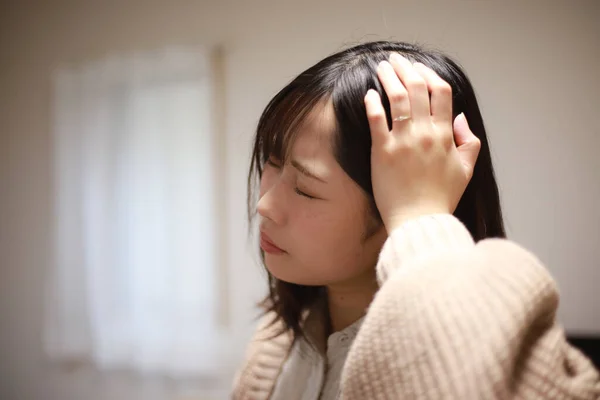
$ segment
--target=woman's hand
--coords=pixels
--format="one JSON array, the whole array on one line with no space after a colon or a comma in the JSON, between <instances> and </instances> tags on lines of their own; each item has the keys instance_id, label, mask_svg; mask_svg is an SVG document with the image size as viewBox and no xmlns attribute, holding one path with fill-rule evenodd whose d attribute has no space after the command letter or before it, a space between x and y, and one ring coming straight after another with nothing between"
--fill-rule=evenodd
<instances>
[{"instance_id":1,"label":"woman's hand","mask_svg":"<svg viewBox=\"0 0 600 400\"><path fill-rule=\"evenodd\" d=\"M470 130L463 113L452 122L452 98L451 87L432 70L420 63L413 64L397 53L392 53L389 62L383 61L378 68L378 76L389 98L394 128L389 130L379 94L372 89L364 96L372 138L371 160L373 189L376 203L388 233L409 219L428 214L443 213L453 213L471 177L480 148L480 141Z\"/></svg>"}]
</instances>

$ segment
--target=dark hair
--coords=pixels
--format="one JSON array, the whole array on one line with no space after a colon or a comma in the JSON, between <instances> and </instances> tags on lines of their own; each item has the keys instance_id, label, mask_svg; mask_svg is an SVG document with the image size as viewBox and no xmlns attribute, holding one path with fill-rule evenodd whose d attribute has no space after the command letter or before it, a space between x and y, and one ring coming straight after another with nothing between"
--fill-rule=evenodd
<instances>
[{"instance_id":1,"label":"dark hair","mask_svg":"<svg viewBox=\"0 0 600 400\"><path fill-rule=\"evenodd\" d=\"M472 132L481 140L481 147L472 178L453 215L462 221L476 241L489 237L505 237L498 190L494 174L485 128L472 85L466 75L454 61L440 52L426 50L417 45L400 42L380 41L361 44L329 56L303 72L277 94L268 104L259 120L255 137L248 179L248 214L250 223L255 215L256 199L254 189L257 181L262 175L264 164L271 155L284 163L298 127L316 104L322 101L332 101L337 126L333 146L335 156L341 167L364 191L371 203L374 215L380 219L374 200L372 187L370 158L371 140L369 126L363 98L369 89L375 89L382 98L391 129L391 119L389 101L376 73L376 68L381 61L387 60L391 52L399 52L413 62L420 62L431 68L451 86L453 99L453 117L464 112ZM274 312L275 318L272 322L282 322L283 330L292 330L295 339L304 335L301 322L303 314L323 292L322 287L300 285L279 280L268 273L269 294L261 304L267 312Z\"/></svg>"}]
</instances>

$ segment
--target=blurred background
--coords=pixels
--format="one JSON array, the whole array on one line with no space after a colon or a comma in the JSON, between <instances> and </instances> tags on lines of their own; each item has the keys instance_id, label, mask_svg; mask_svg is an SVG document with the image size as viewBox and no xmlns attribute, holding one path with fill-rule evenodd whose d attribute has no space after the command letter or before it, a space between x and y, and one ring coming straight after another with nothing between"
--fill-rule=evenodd
<instances>
[{"instance_id":1,"label":"blurred background","mask_svg":"<svg viewBox=\"0 0 600 400\"><path fill-rule=\"evenodd\" d=\"M595 0L547 1L239 1L41 1L1 2L0 13L0 400L225 399L259 312L254 304L265 294L265 278L246 220L246 181L252 135L260 114L271 97L297 74L329 54L363 41L392 39L415 42L444 51L463 64L476 89L488 131L510 237L537 254L559 283L562 296L559 317L570 336L592 340L600 338L600 118L600 2Z\"/></svg>"}]
</instances>

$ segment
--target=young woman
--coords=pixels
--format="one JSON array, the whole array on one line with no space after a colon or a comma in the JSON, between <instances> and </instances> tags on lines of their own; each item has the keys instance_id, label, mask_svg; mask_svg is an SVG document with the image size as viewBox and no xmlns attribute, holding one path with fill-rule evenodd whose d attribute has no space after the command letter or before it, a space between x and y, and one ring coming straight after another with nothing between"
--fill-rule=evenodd
<instances>
[{"instance_id":1,"label":"young woman","mask_svg":"<svg viewBox=\"0 0 600 400\"><path fill-rule=\"evenodd\" d=\"M555 317L558 301L555 283L540 262L530 253L504 238L499 198L484 126L471 84L457 64L444 55L400 42L373 42L359 45L328 57L298 76L269 102L258 124L249 176L249 211L260 215L260 246L269 277L269 294L264 302L265 316L249 346L247 359L235 381L234 399L505 399L600 399L600 379L597 371L581 353L569 346ZM256 178L261 181L258 199L251 191Z\"/></svg>"}]
</instances>

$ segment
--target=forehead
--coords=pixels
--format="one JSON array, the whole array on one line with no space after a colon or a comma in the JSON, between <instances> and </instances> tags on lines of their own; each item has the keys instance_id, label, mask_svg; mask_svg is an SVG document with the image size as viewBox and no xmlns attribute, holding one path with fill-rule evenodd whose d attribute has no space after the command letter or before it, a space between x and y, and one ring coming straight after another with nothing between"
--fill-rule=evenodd
<instances>
[{"instance_id":1,"label":"forehead","mask_svg":"<svg viewBox=\"0 0 600 400\"><path fill-rule=\"evenodd\" d=\"M294 157L311 158L328 158L327 156L333 157L332 151L333 147L333 141L336 128L335 117L333 107L330 101L318 103L310 112L302 123L298 128L297 135L291 149L291 153Z\"/></svg>"}]
</instances>

